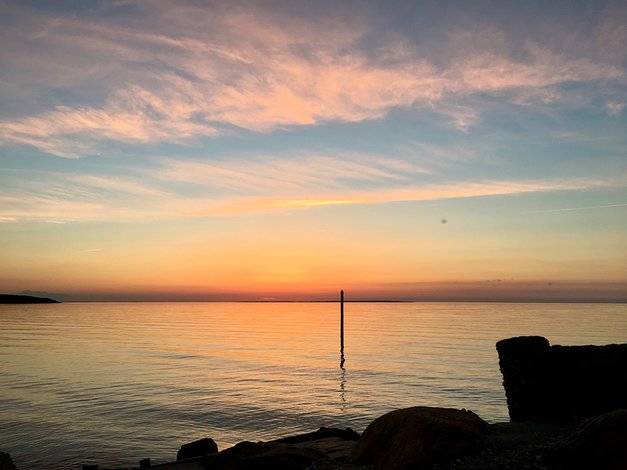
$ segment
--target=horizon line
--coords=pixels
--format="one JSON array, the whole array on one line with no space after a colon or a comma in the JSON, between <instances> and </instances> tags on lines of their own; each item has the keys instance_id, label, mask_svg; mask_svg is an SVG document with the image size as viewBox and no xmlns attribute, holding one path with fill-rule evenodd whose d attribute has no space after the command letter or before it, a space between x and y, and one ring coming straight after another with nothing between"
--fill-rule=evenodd
<instances>
[{"instance_id":1,"label":"horizon line","mask_svg":"<svg viewBox=\"0 0 627 470\"><path fill-rule=\"evenodd\" d=\"M455 299L430 298L426 299L366 299L344 300L344 303L540 303L547 304L552 303L575 304L627 304L627 299L612 299L608 300L600 299L541 299L537 298L531 299L490 299L486 298L474 299ZM339 299L335 300L327 299L307 299L285 300L276 299L270 300L197 300L153 300L149 299L137 300L113 299L102 299L98 300L61 300L60 303L341 303Z\"/></svg>"}]
</instances>

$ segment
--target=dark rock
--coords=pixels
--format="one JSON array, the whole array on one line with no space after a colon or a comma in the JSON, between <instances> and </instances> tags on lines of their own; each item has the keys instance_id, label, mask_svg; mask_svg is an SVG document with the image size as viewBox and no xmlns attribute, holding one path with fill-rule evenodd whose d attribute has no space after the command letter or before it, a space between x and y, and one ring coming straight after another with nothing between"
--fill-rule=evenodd
<instances>
[{"instance_id":1,"label":"dark rock","mask_svg":"<svg viewBox=\"0 0 627 470\"><path fill-rule=\"evenodd\" d=\"M11 458L10 454L4 452L0 452L0 470L17 470Z\"/></svg>"},{"instance_id":2,"label":"dark rock","mask_svg":"<svg viewBox=\"0 0 627 470\"><path fill-rule=\"evenodd\" d=\"M550 373L548 369L548 359L550 348L549 341L545 338L537 336L526 336L502 340L496 343L496 348L498 352L500 369L503 376L503 385L505 390L510 418L513 421L523 421L542 417L551 413L553 401L546 386Z\"/></svg>"},{"instance_id":3,"label":"dark rock","mask_svg":"<svg viewBox=\"0 0 627 470\"><path fill-rule=\"evenodd\" d=\"M262 443L242 442L217 454L208 467L211 470L300 470L305 469L317 460L326 460L325 456L322 452L309 448L280 443Z\"/></svg>"},{"instance_id":4,"label":"dark rock","mask_svg":"<svg viewBox=\"0 0 627 470\"><path fill-rule=\"evenodd\" d=\"M573 469L627 470L627 409L619 409L590 419L583 422L578 429L567 438L555 445L546 455L547 460L558 468Z\"/></svg>"},{"instance_id":5,"label":"dark rock","mask_svg":"<svg viewBox=\"0 0 627 470\"><path fill-rule=\"evenodd\" d=\"M550 345L545 338L534 336L512 338L500 341L496 344L511 421L542 420L572 420L592 416L619 408L627 408L627 375L624 370L627 359L627 344L617 344L601 346L570 346Z\"/></svg>"},{"instance_id":6,"label":"dark rock","mask_svg":"<svg viewBox=\"0 0 627 470\"><path fill-rule=\"evenodd\" d=\"M149 468L151 467L151 462L150 458L146 458L141 460L140 459L139 466L140 469Z\"/></svg>"},{"instance_id":7,"label":"dark rock","mask_svg":"<svg viewBox=\"0 0 627 470\"><path fill-rule=\"evenodd\" d=\"M209 454L213 454L218 452L218 448L216 443L210 438L205 438L186 444L182 445L177 454L177 460L182 460L197 457L201 457Z\"/></svg>"},{"instance_id":8,"label":"dark rock","mask_svg":"<svg viewBox=\"0 0 627 470\"><path fill-rule=\"evenodd\" d=\"M554 404L559 412L559 417L572 418L589 417L622 408L627 408L627 344L614 344L602 346L563 346L555 345L551 347L550 362L552 366L552 387L554 391Z\"/></svg>"},{"instance_id":9,"label":"dark rock","mask_svg":"<svg viewBox=\"0 0 627 470\"><path fill-rule=\"evenodd\" d=\"M293 444L303 443L332 437L344 440L357 441L361 435L350 428L343 429L322 427L318 430L313 432L282 438L273 441L271 442Z\"/></svg>"},{"instance_id":10,"label":"dark rock","mask_svg":"<svg viewBox=\"0 0 627 470\"><path fill-rule=\"evenodd\" d=\"M477 451L482 447L488 424L471 411L442 408L420 407L413 407L390 412L374 420L366 429L357 443L350 457L354 463L365 465L373 464L376 469L396 470L427 468L435 463L447 461Z\"/></svg>"},{"instance_id":11,"label":"dark rock","mask_svg":"<svg viewBox=\"0 0 627 470\"><path fill-rule=\"evenodd\" d=\"M437 470L548 470L543 455L547 448L565 438L573 429L573 424L560 422L554 423L531 421L524 422L503 422L489 424L484 446L477 452L456 459L451 461L437 464Z\"/></svg>"},{"instance_id":12,"label":"dark rock","mask_svg":"<svg viewBox=\"0 0 627 470\"><path fill-rule=\"evenodd\" d=\"M327 461L316 461L310 469L318 469L322 464L325 468L332 467L336 469L340 466L344 469L347 460L359 437L359 434L350 428L343 429L322 427L316 431L298 435L281 438L270 442L271 443L287 444L293 446L304 447L322 452L326 457Z\"/></svg>"}]
</instances>

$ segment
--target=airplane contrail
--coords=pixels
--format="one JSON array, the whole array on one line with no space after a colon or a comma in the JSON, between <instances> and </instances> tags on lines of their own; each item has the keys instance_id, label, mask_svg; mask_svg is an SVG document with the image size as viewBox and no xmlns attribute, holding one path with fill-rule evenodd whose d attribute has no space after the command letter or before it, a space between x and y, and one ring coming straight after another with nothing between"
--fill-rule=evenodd
<instances>
[{"instance_id":1,"label":"airplane contrail","mask_svg":"<svg viewBox=\"0 0 627 470\"><path fill-rule=\"evenodd\" d=\"M599 209L603 208L622 207L627 206L627 203L620 203L616 204L612 204L593 206L587 206L567 208L552 209L542 210L528 211L534 213L547 213L556 212L575 211L582 210Z\"/></svg>"}]
</instances>

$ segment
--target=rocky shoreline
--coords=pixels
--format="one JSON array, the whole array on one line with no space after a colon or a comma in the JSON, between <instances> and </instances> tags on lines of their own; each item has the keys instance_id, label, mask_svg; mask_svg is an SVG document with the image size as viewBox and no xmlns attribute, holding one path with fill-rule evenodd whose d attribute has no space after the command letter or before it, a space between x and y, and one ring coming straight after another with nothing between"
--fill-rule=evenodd
<instances>
[{"instance_id":1,"label":"rocky shoreline","mask_svg":"<svg viewBox=\"0 0 627 470\"><path fill-rule=\"evenodd\" d=\"M208 438L181 446L176 461L151 465L150 459L144 459L135 468L112 468L105 465L85 465L82 470L133 470L150 468L164 470L444 470L627 470L627 410L621 409L578 422L508 422L488 424L471 411L428 407L414 407L392 411L374 420L361 435L349 429L322 428L315 432L264 442L243 442L219 452L213 440ZM15 467L0 465L0 470L16 470Z\"/></svg>"},{"instance_id":2,"label":"rocky shoreline","mask_svg":"<svg viewBox=\"0 0 627 470\"><path fill-rule=\"evenodd\" d=\"M130 470L152 468L163 470L392 470L627 470L627 402L625 365L627 361L627 344L620 345L572 347L550 346L544 337L520 337L499 341L497 347L511 421L489 424L472 411L419 406L392 411L374 419L361 435L350 429L321 428L317 431L266 442L243 442L221 451L210 437L181 446L175 461L156 465L146 458L133 468L115 469L102 465L84 465L82 470ZM0 452L0 470L17 470L8 454ZM565 376L564 370L570 371L574 378Z\"/></svg>"}]
</instances>

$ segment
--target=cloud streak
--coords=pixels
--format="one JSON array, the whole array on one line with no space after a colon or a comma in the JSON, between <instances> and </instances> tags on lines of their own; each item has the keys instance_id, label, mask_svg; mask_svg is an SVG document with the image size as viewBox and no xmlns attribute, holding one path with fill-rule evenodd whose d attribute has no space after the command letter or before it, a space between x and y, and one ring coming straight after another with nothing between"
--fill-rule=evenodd
<instances>
[{"instance_id":1,"label":"cloud streak","mask_svg":"<svg viewBox=\"0 0 627 470\"><path fill-rule=\"evenodd\" d=\"M316 192L348 187L357 184L388 185L407 184L421 175L430 174L429 170L412 162L383 156L374 156L359 154L349 154L340 156L306 155L279 158L265 155L260 155L252 159L233 159L211 162L176 159L162 159L162 168L147 171L145 175L164 181L175 181L234 192L257 193Z\"/></svg>"},{"instance_id":2,"label":"cloud streak","mask_svg":"<svg viewBox=\"0 0 627 470\"><path fill-rule=\"evenodd\" d=\"M14 177L14 183L0 190L0 222L14 222L27 220L65 222L76 221L130 221L196 217L235 216L291 210L303 210L316 207L428 201L456 198L467 198L541 192L597 189L626 184L620 181L574 178L556 181L526 180L498 181L494 180L433 182L419 183L400 174L407 164L391 160L387 166L373 159L368 166L361 162L360 172L354 174L351 160L316 157L319 166L309 167L296 163L288 170L280 160L263 175L260 165L243 172L242 168L250 168L247 164L215 166L197 162L164 161L163 169L139 172L141 176L108 178L98 176L55 173L30 174L27 180ZM337 168L336 179L327 180L322 171L331 167ZM203 190L191 197L188 185L192 182ZM370 186L357 189L352 178L360 178ZM183 191L177 190L175 185L181 181L187 183ZM169 190L163 185L164 178L170 181Z\"/></svg>"}]
</instances>

